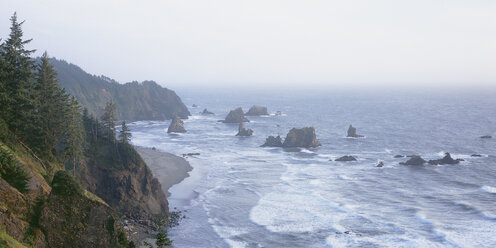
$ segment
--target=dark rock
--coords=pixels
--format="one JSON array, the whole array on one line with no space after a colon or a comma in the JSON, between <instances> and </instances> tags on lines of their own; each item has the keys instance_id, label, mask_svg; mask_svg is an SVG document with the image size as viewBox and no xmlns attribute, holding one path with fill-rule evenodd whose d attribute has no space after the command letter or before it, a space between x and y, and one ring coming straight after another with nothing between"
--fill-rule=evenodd
<instances>
[{"instance_id":1,"label":"dark rock","mask_svg":"<svg viewBox=\"0 0 496 248\"><path fill-rule=\"evenodd\" d=\"M385 164L381 161L379 161L376 165L376 167L383 167L384 165Z\"/></svg>"},{"instance_id":2,"label":"dark rock","mask_svg":"<svg viewBox=\"0 0 496 248\"><path fill-rule=\"evenodd\" d=\"M184 157L191 156L197 156L201 154L199 153L186 153L181 155Z\"/></svg>"},{"instance_id":3,"label":"dark rock","mask_svg":"<svg viewBox=\"0 0 496 248\"><path fill-rule=\"evenodd\" d=\"M358 135L356 132L356 128L354 127L350 124L350 125L347 132L347 137L359 138L364 136L361 135Z\"/></svg>"},{"instance_id":4,"label":"dark rock","mask_svg":"<svg viewBox=\"0 0 496 248\"><path fill-rule=\"evenodd\" d=\"M198 105L194 104L191 106L194 108L198 107Z\"/></svg>"},{"instance_id":5,"label":"dark rock","mask_svg":"<svg viewBox=\"0 0 496 248\"><path fill-rule=\"evenodd\" d=\"M177 133L185 133L186 131L184 127L184 122L177 116L175 116L173 120L172 120L167 132L170 133L174 132Z\"/></svg>"},{"instance_id":6,"label":"dark rock","mask_svg":"<svg viewBox=\"0 0 496 248\"><path fill-rule=\"evenodd\" d=\"M236 136L251 136L253 134L253 130L251 129L245 129L242 122L239 125L238 134L237 132Z\"/></svg>"},{"instance_id":7,"label":"dark rock","mask_svg":"<svg viewBox=\"0 0 496 248\"><path fill-rule=\"evenodd\" d=\"M335 159L335 161L344 162L353 161L357 161L355 157L347 155L343 156L337 159Z\"/></svg>"},{"instance_id":8,"label":"dark rock","mask_svg":"<svg viewBox=\"0 0 496 248\"><path fill-rule=\"evenodd\" d=\"M472 154L471 157L482 157L482 155L478 154Z\"/></svg>"},{"instance_id":9,"label":"dark rock","mask_svg":"<svg viewBox=\"0 0 496 248\"><path fill-rule=\"evenodd\" d=\"M411 155L410 159L408 161L404 162L400 162L401 165L422 165L427 162L419 156L417 155Z\"/></svg>"},{"instance_id":10,"label":"dark rock","mask_svg":"<svg viewBox=\"0 0 496 248\"><path fill-rule=\"evenodd\" d=\"M284 141L283 146L284 147L304 147L306 148L322 146L316 137L315 128L313 127L305 127L299 129L295 128L291 129L288 133Z\"/></svg>"},{"instance_id":11,"label":"dark rock","mask_svg":"<svg viewBox=\"0 0 496 248\"><path fill-rule=\"evenodd\" d=\"M273 136L269 136L266 140L262 147L282 147L283 145L282 141L280 136L275 137Z\"/></svg>"},{"instance_id":12,"label":"dark rock","mask_svg":"<svg viewBox=\"0 0 496 248\"><path fill-rule=\"evenodd\" d=\"M214 113L209 111L205 108L201 113L203 115L213 115Z\"/></svg>"},{"instance_id":13,"label":"dark rock","mask_svg":"<svg viewBox=\"0 0 496 248\"><path fill-rule=\"evenodd\" d=\"M484 135L486 136L482 136L479 138L488 139L492 138L492 136L488 135Z\"/></svg>"},{"instance_id":14,"label":"dark rock","mask_svg":"<svg viewBox=\"0 0 496 248\"><path fill-rule=\"evenodd\" d=\"M395 155L394 158L402 158L406 156L403 155Z\"/></svg>"},{"instance_id":15,"label":"dark rock","mask_svg":"<svg viewBox=\"0 0 496 248\"><path fill-rule=\"evenodd\" d=\"M428 163L432 165L436 165L451 164L457 164L461 161L460 160L456 160L451 157L450 153L445 153L445 156L441 159L433 160L429 160Z\"/></svg>"},{"instance_id":16,"label":"dark rock","mask_svg":"<svg viewBox=\"0 0 496 248\"><path fill-rule=\"evenodd\" d=\"M235 110L231 110L224 120L221 122L228 123L234 123L249 122L249 120L244 117L244 113L242 109L243 108L236 108Z\"/></svg>"},{"instance_id":17,"label":"dark rock","mask_svg":"<svg viewBox=\"0 0 496 248\"><path fill-rule=\"evenodd\" d=\"M268 110L267 112L267 107L257 105L253 105L245 115L248 116L256 116L265 115L269 115Z\"/></svg>"}]
</instances>

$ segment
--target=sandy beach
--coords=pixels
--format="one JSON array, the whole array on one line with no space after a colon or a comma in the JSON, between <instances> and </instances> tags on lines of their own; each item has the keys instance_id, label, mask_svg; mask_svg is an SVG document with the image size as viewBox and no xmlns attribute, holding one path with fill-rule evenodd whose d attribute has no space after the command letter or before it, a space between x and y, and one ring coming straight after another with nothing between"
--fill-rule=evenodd
<instances>
[{"instance_id":1,"label":"sandy beach","mask_svg":"<svg viewBox=\"0 0 496 248\"><path fill-rule=\"evenodd\" d=\"M189 163L183 158L170 153L165 152L142 147L135 147L138 152L151 170L154 176L158 179L162 186L163 190L169 198L170 194L169 189L174 185L179 183L190 175L188 173L193 169Z\"/></svg>"}]
</instances>

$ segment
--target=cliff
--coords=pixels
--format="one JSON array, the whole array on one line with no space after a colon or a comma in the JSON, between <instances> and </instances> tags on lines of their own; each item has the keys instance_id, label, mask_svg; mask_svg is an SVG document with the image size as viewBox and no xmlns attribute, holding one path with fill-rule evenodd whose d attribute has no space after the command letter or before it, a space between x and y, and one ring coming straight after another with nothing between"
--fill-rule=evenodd
<instances>
[{"instance_id":1,"label":"cliff","mask_svg":"<svg viewBox=\"0 0 496 248\"><path fill-rule=\"evenodd\" d=\"M116 104L117 110L117 119L130 121L143 120L160 120L171 119L176 115L186 120L190 114L187 108L177 94L173 91L162 87L153 81L145 81L141 83L133 82L122 84L104 76L98 76L92 75L86 72L79 67L62 60L52 58L50 61L57 73L59 85L76 98L79 103L88 109L90 113L98 117L102 115L105 106L107 102L113 99Z\"/></svg>"},{"instance_id":2,"label":"cliff","mask_svg":"<svg viewBox=\"0 0 496 248\"><path fill-rule=\"evenodd\" d=\"M168 204L164 193L158 180L154 178L150 170L141 157L131 145L126 143L118 143L114 144L101 138L99 141L92 143L92 148L88 152L88 159L84 167L79 170L79 177L84 187L102 199L117 211L121 213L127 218L142 221L145 225L154 226L154 221L162 217L169 217Z\"/></svg>"},{"instance_id":3,"label":"cliff","mask_svg":"<svg viewBox=\"0 0 496 248\"><path fill-rule=\"evenodd\" d=\"M55 174L52 185L53 187L50 195L44 204L40 214L39 225L45 235L46 243L48 247L126 247L129 245L125 237L123 232L117 224L117 219L115 211L101 200L93 196L82 188L80 184L65 171L60 171Z\"/></svg>"}]
</instances>

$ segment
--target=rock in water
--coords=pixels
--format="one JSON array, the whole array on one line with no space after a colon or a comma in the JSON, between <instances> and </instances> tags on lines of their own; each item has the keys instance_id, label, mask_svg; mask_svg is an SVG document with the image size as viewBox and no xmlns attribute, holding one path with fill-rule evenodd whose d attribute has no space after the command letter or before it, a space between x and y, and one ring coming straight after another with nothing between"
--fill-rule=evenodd
<instances>
[{"instance_id":1,"label":"rock in water","mask_svg":"<svg viewBox=\"0 0 496 248\"><path fill-rule=\"evenodd\" d=\"M471 157L482 157L482 155L478 154L472 154Z\"/></svg>"},{"instance_id":2,"label":"rock in water","mask_svg":"<svg viewBox=\"0 0 496 248\"><path fill-rule=\"evenodd\" d=\"M404 162L400 162L401 165L422 165L427 162L419 156L417 155L412 155L408 161Z\"/></svg>"},{"instance_id":3,"label":"rock in water","mask_svg":"<svg viewBox=\"0 0 496 248\"><path fill-rule=\"evenodd\" d=\"M358 135L356 132L356 128L354 127L350 124L350 125L347 132L347 137L351 137L356 138L363 137L362 135Z\"/></svg>"},{"instance_id":4,"label":"rock in water","mask_svg":"<svg viewBox=\"0 0 496 248\"><path fill-rule=\"evenodd\" d=\"M201 113L203 115L211 115L215 113L209 111L205 108Z\"/></svg>"},{"instance_id":5,"label":"rock in water","mask_svg":"<svg viewBox=\"0 0 496 248\"><path fill-rule=\"evenodd\" d=\"M376 167L383 167L384 165L385 164L381 161L379 161L376 165Z\"/></svg>"},{"instance_id":6,"label":"rock in water","mask_svg":"<svg viewBox=\"0 0 496 248\"><path fill-rule=\"evenodd\" d=\"M171 122L170 126L169 127L167 132L170 133L174 132L177 133L182 133L186 132L186 131L184 127L184 122L177 116L175 116Z\"/></svg>"},{"instance_id":7,"label":"rock in water","mask_svg":"<svg viewBox=\"0 0 496 248\"><path fill-rule=\"evenodd\" d=\"M480 138L487 139L489 139L493 137L489 135L483 135L485 136L481 136Z\"/></svg>"},{"instance_id":8,"label":"rock in water","mask_svg":"<svg viewBox=\"0 0 496 248\"><path fill-rule=\"evenodd\" d=\"M268 110L267 112L267 107L257 105L253 105L245 115L248 116L256 116L265 115L269 115Z\"/></svg>"},{"instance_id":9,"label":"rock in water","mask_svg":"<svg viewBox=\"0 0 496 248\"><path fill-rule=\"evenodd\" d=\"M253 134L253 130L251 129L245 129L242 122L239 125L238 134L237 132L236 136L251 136Z\"/></svg>"},{"instance_id":10,"label":"rock in water","mask_svg":"<svg viewBox=\"0 0 496 248\"><path fill-rule=\"evenodd\" d=\"M244 117L244 113L242 109L243 108L236 108L235 110L231 110L224 120L221 122L228 123L234 123L249 122L249 120Z\"/></svg>"},{"instance_id":11,"label":"rock in water","mask_svg":"<svg viewBox=\"0 0 496 248\"><path fill-rule=\"evenodd\" d=\"M282 147L283 145L282 141L280 136L275 137L273 136L269 136L266 140L262 147Z\"/></svg>"},{"instance_id":12,"label":"rock in water","mask_svg":"<svg viewBox=\"0 0 496 248\"><path fill-rule=\"evenodd\" d=\"M355 157L347 155L345 156L343 156L337 159L335 159L335 161L344 162L353 161L357 161Z\"/></svg>"},{"instance_id":13,"label":"rock in water","mask_svg":"<svg viewBox=\"0 0 496 248\"><path fill-rule=\"evenodd\" d=\"M451 157L450 153L445 153L445 156L441 159L433 160L429 160L428 163L432 165L436 165L451 164L457 164L461 161L464 161L462 160L456 159L456 160Z\"/></svg>"},{"instance_id":14,"label":"rock in water","mask_svg":"<svg viewBox=\"0 0 496 248\"><path fill-rule=\"evenodd\" d=\"M191 106L194 108L198 107L198 105L194 104Z\"/></svg>"},{"instance_id":15,"label":"rock in water","mask_svg":"<svg viewBox=\"0 0 496 248\"><path fill-rule=\"evenodd\" d=\"M304 128L299 128L301 129L294 128L289 131L284 141L283 146L284 147L301 147L308 148L322 146L316 137L315 128L313 127L306 127Z\"/></svg>"},{"instance_id":16,"label":"rock in water","mask_svg":"<svg viewBox=\"0 0 496 248\"><path fill-rule=\"evenodd\" d=\"M402 158L406 156L403 155L395 155L394 158Z\"/></svg>"}]
</instances>

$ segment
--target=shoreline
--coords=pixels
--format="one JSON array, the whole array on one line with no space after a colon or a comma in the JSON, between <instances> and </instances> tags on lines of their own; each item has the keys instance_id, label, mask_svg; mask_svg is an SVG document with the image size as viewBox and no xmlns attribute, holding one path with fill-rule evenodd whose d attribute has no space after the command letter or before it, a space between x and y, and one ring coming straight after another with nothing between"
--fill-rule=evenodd
<instances>
[{"instance_id":1,"label":"shoreline","mask_svg":"<svg viewBox=\"0 0 496 248\"><path fill-rule=\"evenodd\" d=\"M182 182L191 175L189 173L194 169L187 160L182 157L167 152L140 146L133 146L145 162L155 178L160 182L162 190L165 194L169 210L169 213L172 212L170 201L171 194L170 189L174 186ZM143 244L144 241L155 244L153 236L154 231L150 230L142 230L142 235L135 236L136 247L148 247Z\"/></svg>"},{"instance_id":2,"label":"shoreline","mask_svg":"<svg viewBox=\"0 0 496 248\"><path fill-rule=\"evenodd\" d=\"M167 199L171 196L170 188L178 184L190 176L189 172L190 172L194 169L187 160L179 156L166 152L145 147L138 146L134 146L152 172L154 177L158 179L161 184L163 190L166 195Z\"/></svg>"}]
</instances>

